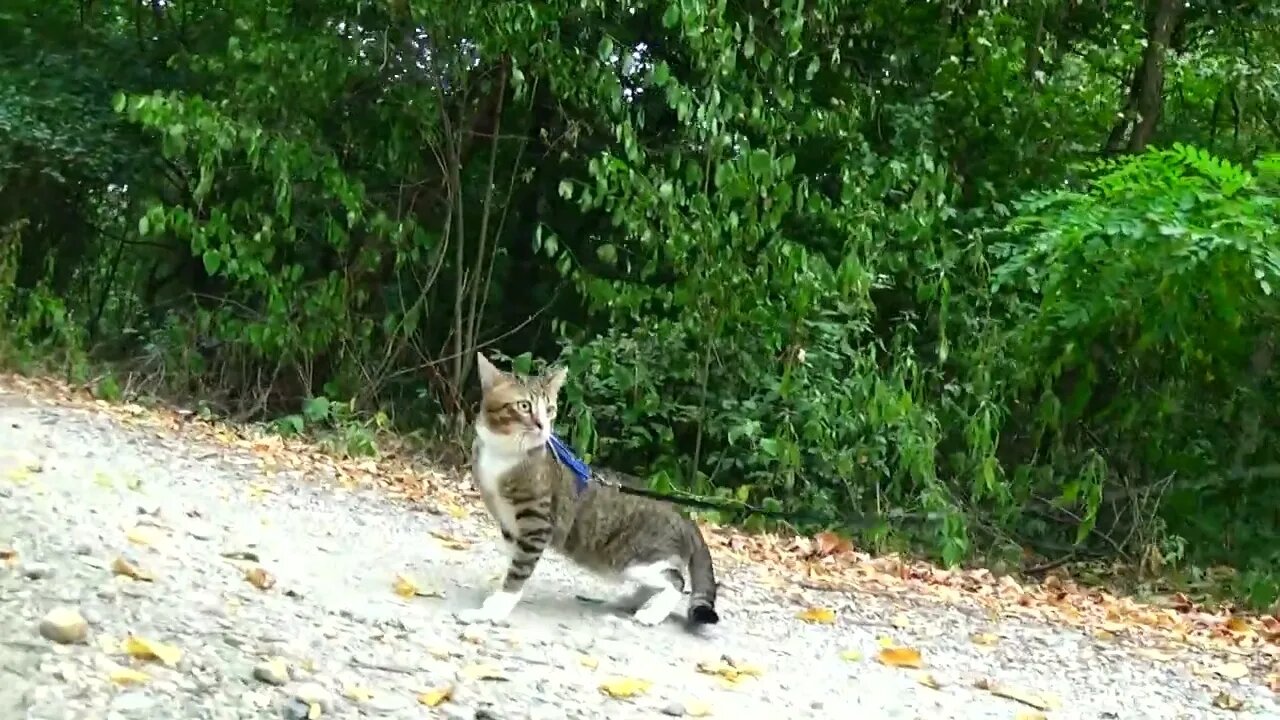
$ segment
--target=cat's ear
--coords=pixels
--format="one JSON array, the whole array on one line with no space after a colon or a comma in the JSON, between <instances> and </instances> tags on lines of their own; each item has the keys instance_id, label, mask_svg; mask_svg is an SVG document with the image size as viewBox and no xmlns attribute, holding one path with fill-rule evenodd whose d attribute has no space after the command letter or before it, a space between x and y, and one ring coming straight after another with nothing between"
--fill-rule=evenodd
<instances>
[{"instance_id":1,"label":"cat's ear","mask_svg":"<svg viewBox=\"0 0 1280 720\"><path fill-rule=\"evenodd\" d=\"M561 389L567 377L567 368L563 367L555 367L547 372L544 376L543 383L548 394L553 398L557 396Z\"/></svg>"},{"instance_id":2,"label":"cat's ear","mask_svg":"<svg viewBox=\"0 0 1280 720\"><path fill-rule=\"evenodd\" d=\"M495 385L502 375L501 371L490 361L485 357L483 353L477 352L477 370L481 384L482 390L488 391Z\"/></svg>"}]
</instances>

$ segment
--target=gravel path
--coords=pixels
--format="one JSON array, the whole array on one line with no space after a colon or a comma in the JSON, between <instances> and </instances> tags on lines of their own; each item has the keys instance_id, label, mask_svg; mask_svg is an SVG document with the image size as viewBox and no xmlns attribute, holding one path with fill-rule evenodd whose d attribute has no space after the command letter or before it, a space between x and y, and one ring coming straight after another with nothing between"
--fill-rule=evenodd
<instances>
[{"instance_id":1,"label":"gravel path","mask_svg":"<svg viewBox=\"0 0 1280 720\"><path fill-rule=\"evenodd\" d=\"M698 715L727 718L1031 718L1033 708L975 687L978 676L1060 697L1049 718L1137 718L1280 717L1275 696L1254 680L1206 679L1175 663L1157 663L1074 630L1015 620L992 621L980 614L927 601L909 605L877 595L815 594L812 600L837 610L834 625L808 624L795 618L801 607L746 569L722 569L722 623L704 637L689 636L676 621L649 630L577 595L606 598L612 590L554 558L541 565L508 626L464 626L452 614L477 603L503 568L488 520L478 513L461 519L294 473L265 474L250 455L126 426L91 410L33 405L0 389L0 552L13 551L0 560L0 720L38 719L355 718L629 718ZM938 689L925 686L918 671L885 666L874 660L882 634L920 650ZM63 645L43 636L40 618L59 607L76 609L89 625L85 641ZM128 634L181 649L174 664L132 659L120 649ZM720 657L761 670L734 683L696 670L697 663ZM646 691L629 698L608 697L600 685L614 675L650 681ZM264 591L245 578L253 563L227 557L255 557L277 582ZM424 594L404 600L391 589L400 571L414 577ZM112 572L117 556L155 578L147 583ZM1226 689L1245 706L1234 714L1213 707L1214 694ZM419 701L422 692L451 688L451 697L433 708ZM121 668L142 670L147 680L125 685ZM1000 636L990 648L969 641L976 632ZM449 538L476 543L451 550Z\"/></svg>"}]
</instances>

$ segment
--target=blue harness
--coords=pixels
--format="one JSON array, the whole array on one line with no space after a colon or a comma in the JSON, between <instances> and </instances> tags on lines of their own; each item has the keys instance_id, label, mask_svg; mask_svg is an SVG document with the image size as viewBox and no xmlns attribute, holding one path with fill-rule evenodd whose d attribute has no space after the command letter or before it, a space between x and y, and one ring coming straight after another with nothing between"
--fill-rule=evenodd
<instances>
[{"instance_id":1,"label":"blue harness","mask_svg":"<svg viewBox=\"0 0 1280 720\"><path fill-rule=\"evenodd\" d=\"M558 461L572 472L575 478L576 489L579 494L587 488L591 473L589 467L573 453L571 449L552 432L547 442L547 446Z\"/></svg>"}]
</instances>

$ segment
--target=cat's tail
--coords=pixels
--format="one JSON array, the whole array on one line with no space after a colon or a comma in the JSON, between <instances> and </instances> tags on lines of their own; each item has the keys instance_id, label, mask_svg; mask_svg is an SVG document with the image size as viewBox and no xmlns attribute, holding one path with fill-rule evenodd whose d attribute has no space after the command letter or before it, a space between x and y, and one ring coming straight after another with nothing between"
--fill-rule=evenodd
<instances>
[{"instance_id":1,"label":"cat's tail","mask_svg":"<svg viewBox=\"0 0 1280 720\"><path fill-rule=\"evenodd\" d=\"M697 525L692 520L688 520L686 525L691 551L689 565L691 592L686 625L692 627L719 622L719 616L715 608L717 588L712 559L709 549Z\"/></svg>"}]
</instances>

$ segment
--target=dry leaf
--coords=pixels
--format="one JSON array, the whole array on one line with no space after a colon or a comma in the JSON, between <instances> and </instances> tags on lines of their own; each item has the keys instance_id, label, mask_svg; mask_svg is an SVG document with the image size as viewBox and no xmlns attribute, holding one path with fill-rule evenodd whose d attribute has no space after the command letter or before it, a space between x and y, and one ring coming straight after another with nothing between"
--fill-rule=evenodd
<instances>
[{"instance_id":1,"label":"dry leaf","mask_svg":"<svg viewBox=\"0 0 1280 720\"><path fill-rule=\"evenodd\" d=\"M1172 651L1162 650L1155 648L1142 648L1137 650L1135 654L1160 662L1167 662L1176 658L1178 653Z\"/></svg>"},{"instance_id":2,"label":"dry leaf","mask_svg":"<svg viewBox=\"0 0 1280 720\"><path fill-rule=\"evenodd\" d=\"M440 531L431 531L431 533L440 543L445 548L457 550L464 550L469 548L471 543L467 541L459 539Z\"/></svg>"},{"instance_id":3,"label":"dry leaf","mask_svg":"<svg viewBox=\"0 0 1280 720\"><path fill-rule=\"evenodd\" d=\"M852 552L853 548L851 541L841 537L835 533L830 531L823 531L814 536L816 554L820 556L836 555L848 552Z\"/></svg>"},{"instance_id":4,"label":"dry leaf","mask_svg":"<svg viewBox=\"0 0 1280 720\"><path fill-rule=\"evenodd\" d=\"M646 692L651 686L650 681L626 677L611 677L602 682L599 687L602 692L613 698L629 698Z\"/></svg>"},{"instance_id":5,"label":"dry leaf","mask_svg":"<svg viewBox=\"0 0 1280 720\"><path fill-rule=\"evenodd\" d=\"M802 620L812 623L831 624L835 622L835 612L828 608L809 608L799 613L797 617Z\"/></svg>"},{"instance_id":6,"label":"dry leaf","mask_svg":"<svg viewBox=\"0 0 1280 720\"><path fill-rule=\"evenodd\" d=\"M898 614L891 619L891 623L895 628L904 629L910 626L910 620L903 614Z\"/></svg>"},{"instance_id":7,"label":"dry leaf","mask_svg":"<svg viewBox=\"0 0 1280 720\"><path fill-rule=\"evenodd\" d=\"M454 689L452 685L445 685L421 693L417 695L418 702L429 707L435 707L448 700L452 697Z\"/></svg>"},{"instance_id":8,"label":"dry leaf","mask_svg":"<svg viewBox=\"0 0 1280 720\"><path fill-rule=\"evenodd\" d=\"M1233 711L1237 711L1243 708L1244 704L1242 701L1232 696L1225 692L1219 692L1212 700L1213 705L1219 708Z\"/></svg>"},{"instance_id":9,"label":"dry leaf","mask_svg":"<svg viewBox=\"0 0 1280 720\"><path fill-rule=\"evenodd\" d=\"M117 556L111 566L112 571L116 574L124 576L140 581L150 582L154 580L154 576L150 573L143 570L133 563L121 556Z\"/></svg>"},{"instance_id":10,"label":"dry leaf","mask_svg":"<svg viewBox=\"0 0 1280 720\"><path fill-rule=\"evenodd\" d=\"M1245 634L1252 633L1253 630L1245 619L1237 616L1232 616L1223 623L1224 627L1231 632L1239 634Z\"/></svg>"},{"instance_id":11,"label":"dry leaf","mask_svg":"<svg viewBox=\"0 0 1280 720\"><path fill-rule=\"evenodd\" d=\"M137 525L126 531L126 536L129 541L136 544L148 546L152 546L158 544L163 538L162 534L154 527L142 525Z\"/></svg>"},{"instance_id":12,"label":"dry leaf","mask_svg":"<svg viewBox=\"0 0 1280 720\"><path fill-rule=\"evenodd\" d=\"M581 665L590 669L596 669L599 665L599 661L592 657L583 655L578 658Z\"/></svg>"},{"instance_id":13,"label":"dry leaf","mask_svg":"<svg viewBox=\"0 0 1280 720\"><path fill-rule=\"evenodd\" d=\"M419 588L413 579L406 575L401 573L397 573L393 583L393 589L396 594L402 597L407 598L413 597L419 592Z\"/></svg>"},{"instance_id":14,"label":"dry leaf","mask_svg":"<svg viewBox=\"0 0 1280 720\"><path fill-rule=\"evenodd\" d=\"M1243 663L1237 662L1230 662L1211 668L1210 672L1226 679L1236 680L1245 677L1249 674L1249 669Z\"/></svg>"},{"instance_id":15,"label":"dry leaf","mask_svg":"<svg viewBox=\"0 0 1280 720\"><path fill-rule=\"evenodd\" d=\"M485 680L506 681L508 678L500 668L492 665L481 663L477 663L468 666L459 671L463 677L472 680Z\"/></svg>"},{"instance_id":16,"label":"dry leaf","mask_svg":"<svg viewBox=\"0 0 1280 720\"><path fill-rule=\"evenodd\" d=\"M261 590L267 590L276 584L276 579L262 567L256 566L245 571L244 576L249 583Z\"/></svg>"},{"instance_id":17,"label":"dry leaf","mask_svg":"<svg viewBox=\"0 0 1280 720\"><path fill-rule=\"evenodd\" d=\"M895 641L889 636L881 636L877 638L878 645L882 648L890 648L896 645Z\"/></svg>"},{"instance_id":18,"label":"dry leaf","mask_svg":"<svg viewBox=\"0 0 1280 720\"><path fill-rule=\"evenodd\" d=\"M925 672L916 674L915 678L918 683L926 687L937 690L941 688L941 684L931 673Z\"/></svg>"},{"instance_id":19,"label":"dry leaf","mask_svg":"<svg viewBox=\"0 0 1280 720\"><path fill-rule=\"evenodd\" d=\"M1269 675L1266 680L1267 687L1274 692L1280 693L1280 671Z\"/></svg>"},{"instance_id":20,"label":"dry leaf","mask_svg":"<svg viewBox=\"0 0 1280 720\"><path fill-rule=\"evenodd\" d=\"M985 678L979 680L974 684L977 688L985 690L994 695L1019 702L1039 710L1051 710L1056 708L1061 704L1056 697L1047 693L1041 693L1012 686L1000 684Z\"/></svg>"},{"instance_id":21,"label":"dry leaf","mask_svg":"<svg viewBox=\"0 0 1280 720\"><path fill-rule=\"evenodd\" d=\"M457 519L465 518L468 514L468 511L464 508L455 504L449 503L444 503L443 508L448 514Z\"/></svg>"},{"instance_id":22,"label":"dry leaf","mask_svg":"<svg viewBox=\"0 0 1280 720\"><path fill-rule=\"evenodd\" d=\"M1038 711L1028 711L1024 710L1018 712L1015 716L1015 720L1047 720L1047 716L1043 713Z\"/></svg>"},{"instance_id":23,"label":"dry leaf","mask_svg":"<svg viewBox=\"0 0 1280 720\"><path fill-rule=\"evenodd\" d=\"M698 701L686 701L684 704L685 715L691 717L705 717L711 715L712 711L709 704Z\"/></svg>"},{"instance_id":24,"label":"dry leaf","mask_svg":"<svg viewBox=\"0 0 1280 720\"><path fill-rule=\"evenodd\" d=\"M719 676L727 684L731 686L736 684L746 677L759 677L763 671L760 667L749 664L735 664L727 658L723 658L716 660L699 662L696 666L697 671L701 673Z\"/></svg>"},{"instance_id":25,"label":"dry leaf","mask_svg":"<svg viewBox=\"0 0 1280 720\"><path fill-rule=\"evenodd\" d=\"M109 678L111 682L122 685L133 685L147 682L151 678L147 674L137 670L129 668L120 667L110 671Z\"/></svg>"},{"instance_id":26,"label":"dry leaf","mask_svg":"<svg viewBox=\"0 0 1280 720\"><path fill-rule=\"evenodd\" d=\"M863 658L863 653L857 650L845 650L840 653L840 657L846 661L855 662L861 661Z\"/></svg>"},{"instance_id":27,"label":"dry leaf","mask_svg":"<svg viewBox=\"0 0 1280 720\"><path fill-rule=\"evenodd\" d=\"M309 702L308 707L307 720L318 720L321 716L323 712L323 708L321 704L317 702Z\"/></svg>"},{"instance_id":28,"label":"dry leaf","mask_svg":"<svg viewBox=\"0 0 1280 720\"><path fill-rule=\"evenodd\" d=\"M18 556L16 549L6 546L0 546L0 560L8 562L16 561Z\"/></svg>"},{"instance_id":29,"label":"dry leaf","mask_svg":"<svg viewBox=\"0 0 1280 720\"><path fill-rule=\"evenodd\" d=\"M883 664L894 667L919 668L923 666L921 655L916 649L905 647L887 647L881 649L877 656L878 660Z\"/></svg>"},{"instance_id":30,"label":"dry leaf","mask_svg":"<svg viewBox=\"0 0 1280 720\"><path fill-rule=\"evenodd\" d=\"M159 642L133 635L129 635L124 641L122 645L124 652L133 657L146 660L158 660L166 665L172 666L177 664L182 656L182 652L179 648Z\"/></svg>"},{"instance_id":31,"label":"dry leaf","mask_svg":"<svg viewBox=\"0 0 1280 720\"><path fill-rule=\"evenodd\" d=\"M979 633L971 636L971 641L975 644L981 646L993 646L998 642L999 638L998 636L992 633Z\"/></svg>"}]
</instances>

